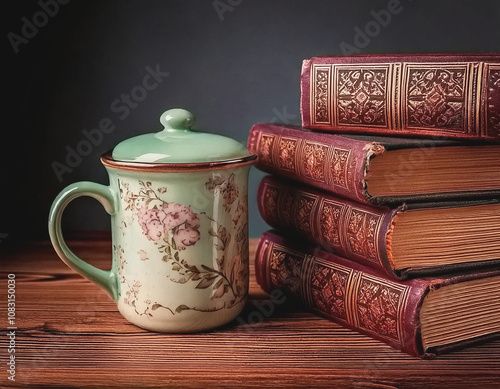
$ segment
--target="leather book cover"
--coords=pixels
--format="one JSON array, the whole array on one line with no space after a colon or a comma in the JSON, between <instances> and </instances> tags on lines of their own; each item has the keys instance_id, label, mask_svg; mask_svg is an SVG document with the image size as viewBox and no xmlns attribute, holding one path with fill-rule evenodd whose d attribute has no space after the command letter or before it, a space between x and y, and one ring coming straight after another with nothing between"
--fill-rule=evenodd
<instances>
[{"instance_id":1,"label":"leather book cover","mask_svg":"<svg viewBox=\"0 0 500 389\"><path fill-rule=\"evenodd\" d=\"M381 147L369 141L359 141L335 135L316 133L295 126L261 123L252 126L250 130L247 145L248 149L257 154L256 167L261 170L269 173L281 175L308 184L337 193L342 196L349 197L361 202L369 202L368 197L364 189L364 171L370 155L383 152Z\"/></svg>"},{"instance_id":2,"label":"leather book cover","mask_svg":"<svg viewBox=\"0 0 500 389\"><path fill-rule=\"evenodd\" d=\"M304 304L307 309L339 324L365 334L386 343L394 348L420 358L432 358L439 354L474 345L499 337L498 326L480 335L467 337L461 340L430 347L423 347L421 328L421 311L424 300L430 291L452 284L489 277L497 281L500 270L462 273L449 277L420 278L402 281L389 279L379 272L313 246L303 245L281 233L271 230L263 234L258 243L255 260L256 279L261 288L269 293L278 288L288 296Z\"/></svg>"},{"instance_id":3,"label":"leather book cover","mask_svg":"<svg viewBox=\"0 0 500 389\"><path fill-rule=\"evenodd\" d=\"M310 187L294 184L290 181L281 179L276 176L268 175L260 181L257 193L257 203L259 212L262 218L269 226L321 246L327 251L331 251L339 255L352 260L378 269L391 278L407 278L407 272L402 273L394 271L387 257L387 236L390 230L393 219L399 210L403 210L406 206L399 206L393 209L381 206L373 206L352 201L336 196L323 194Z\"/></svg>"},{"instance_id":4,"label":"leather book cover","mask_svg":"<svg viewBox=\"0 0 500 389\"><path fill-rule=\"evenodd\" d=\"M359 202L370 204L388 204L457 200L464 199L500 197L500 187L486 190L478 189L467 190L463 189L438 193L420 193L413 195L393 195L375 196L370 193L367 184L367 176L370 172L370 164L373 159L393 150L407 150L409 155L401 157L391 171L384 171L382 179L387 181L403 183L405 187L411 187L412 173L416 168L428 166L424 160L427 155L432 155L438 147L472 146L461 141L446 139L426 139L347 134L336 134L314 131L291 125L267 123L256 123L250 129L247 141L247 148L257 155L256 168L265 172L289 178L340 196L349 198ZM479 147L484 147L485 143L475 143ZM499 147L488 142L487 147ZM452 159L448 165L456 165Z\"/></svg>"},{"instance_id":5,"label":"leather book cover","mask_svg":"<svg viewBox=\"0 0 500 389\"><path fill-rule=\"evenodd\" d=\"M321 56L303 60L301 79L301 110L303 127L327 131L383 134L398 136L435 136L465 139L500 139L500 53L479 54L365 54L346 56Z\"/></svg>"},{"instance_id":6,"label":"leather book cover","mask_svg":"<svg viewBox=\"0 0 500 389\"><path fill-rule=\"evenodd\" d=\"M303 60L301 79L301 111L303 127L326 131L383 134L399 136L434 136L464 139L500 139L500 53L472 54L365 54L346 56L320 56Z\"/></svg>"},{"instance_id":7,"label":"leather book cover","mask_svg":"<svg viewBox=\"0 0 500 389\"><path fill-rule=\"evenodd\" d=\"M400 268L394 264L393 258L394 254L391 237L399 215L410 210L447 208L451 209L484 204L497 204L496 200L487 201L447 202L416 204L403 204L393 207L363 204L341 197L273 175L269 175L262 178L259 184L256 198L259 212L263 220L273 228L320 246L325 250L383 272L388 278L403 279L438 275L466 270L475 271L483 267L500 266L500 258L481 261L467 262L458 261L452 264L416 265ZM457 247L456 252L459 259L461 259L460 252Z\"/></svg>"}]
</instances>

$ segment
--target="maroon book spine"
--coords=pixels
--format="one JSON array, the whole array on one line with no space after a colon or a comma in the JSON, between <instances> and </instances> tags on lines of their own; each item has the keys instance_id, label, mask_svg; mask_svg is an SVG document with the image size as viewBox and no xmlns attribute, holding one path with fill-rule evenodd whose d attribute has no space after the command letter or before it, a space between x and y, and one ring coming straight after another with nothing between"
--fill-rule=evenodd
<instances>
[{"instance_id":1,"label":"maroon book spine","mask_svg":"<svg viewBox=\"0 0 500 389\"><path fill-rule=\"evenodd\" d=\"M476 271L482 268L500 265L500 259L493 259L475 262L460 262L448 264L420 265L416 264L403 268L397 268L394 264L397 259L393 256L392 237L398 216L408 211L417 209L450 208L458 208L498 202L497 200L481 201L428 202L424 204L401 204L390 207L379 205L362 204L333 194L274 175L269 175L262 178L259 185L256 198L259 212L263 220L273 228L294 235L298 238L320 246L324 249L351 260L376 269L384 273L389 277L400 280L419 277L453 273L464 271ZM461 257L457 251L457 258Z\"/></svg>"},{"instance_id":2,"label":"maroon book spine","mask_svg":"<svg viewBox=\"0 0 500 389\"><path fill-rule=\"evenodd\" d=\"M365 173L370 158L374 155L385 152L385 148L379 143L363 140L358 140L337 135L320 133L305 130L300 127L259 123L252 126L249 133L247 144L248 149L257 154L256 167L266 172L290 178L342 196L350 198L363 203L371 203L365 188Z\"/></svg>"},{"instance_id":3,"label":"maroon book spine","mask_svg":"<svg viewBox=\"0 0 500 389\"><path fill-rule=\"evenodd\" d=\"M269 293L279 289L290 297L303 303L305 307L313 312L330 320L386 343L396 349L421 358L432 358L440 354L480 343L498 337L497 332L457 342L424 349L421 338L420 312L424 299L431 289L439 288L447 285L493 275L499 275L499 271L491 272L464 273L442 278L438 277L410 279L402 281L389 279L375 270L331 253L326 252L317 247L305 245L274 231L267 231L261 237L256 248L255 263L256 279L261 288Z\"/></svg>"},{"instance_id":4,"label":"maroon book spine","mask_svg":"<svg viewBox=\"0 0 500 389\"><path fill-rule=\"evenodd\" d=\"M328 194L317 191L309 187L292 184L275 176L266 176L260 182L257 194L257 201L259 212L265 222L272 227L307 239L310 243L319 245L327 251L331 251L341 256L377 269L392 278L406 278L406 272L395 271L391 265L388 255L388 238L394 217L398 212L404 210L406 206L400 206L393 208L366 205Z\"/></svg>"},{"instance_id":5,"label":"maroon book spine","mask_svg":"<svg viewBox=\"0 0 500 389\"><path fill-rule=\"evenodd\" d=\"M303 127L317 130L359 133L387 134L395 136L432 136L465 139L500 140L500 53L486 54L418 54L327 56L314 57L303 61L301 80L301 111Z\"/></svg>"}]
</instances>

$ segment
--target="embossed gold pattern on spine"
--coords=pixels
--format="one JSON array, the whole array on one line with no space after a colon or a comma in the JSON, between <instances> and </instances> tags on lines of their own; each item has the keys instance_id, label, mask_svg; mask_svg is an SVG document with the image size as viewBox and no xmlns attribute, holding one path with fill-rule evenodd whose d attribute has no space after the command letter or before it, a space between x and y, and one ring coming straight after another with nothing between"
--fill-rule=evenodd
<instances>
[{"instance_id":1,"label":"embossed gold pattern on spine","mask_svg":"<svg viewBox=\"0 0 500 389\"><path fill-rule=\"evenodd\" d=\"M310 308L318 313L361 330L375 334L403 346L405 341L404 336L404 314L407 307L410 287L390 281L338 264L323 259L313 255L297 253L277 243L270 242L268 247L267 264L273 288L279 288L301 300Z\"/></svg>"},{"instance_id":2,"label":"embossed gold pattern on spine","mask_svg":"<svg viewBox=\"0 0 500 389\"><path fill-rule=\"evenodd\" d=\"M255 148L258 153L258 157L262 163L271 166L278 166L279 168L294 174L300 177L305 177L325 185L332 188L340 188L347 190L354 185L353 178L349 176L349 163L353 163L352 150L340 148L322 143L318 143L307 140L294 137L287 137L264 132L260 130Z\"/></svg>"},{"instance_id":3,"label":"embossed gold pattern on spine","mask_svg":"<svg viewBox=\"0 0 500 389\"><path fill-rule=\"evenodd\" d=\"M500 64L477 62L446 62L440 63L410 62L388 63L342 64L312 64L310 71L310 119L312 127L325 128L369 128L395 132L409 130L414 131L439 129L442 133L500 137Z\"/></svg>"},{"instance_id":4,"label":"embossed gold pattern on spine","mask_svg":"<svg viewBox=\"0 0 500 389\"><path fill-rule=\"evenodd\" d=\"M490 135L500 137L500 64L485 64L486 81L484 83L484 87L487 91L486 94L487 96L484 115L485 124L482 128L490 128Z\"/></svg>"},{"instance_id":5,"label":"embossed gold pattern on spine","mask_svg":"<svg viewBox=\"0 0 500 389\"><path fill-rule=\"evenodd\" d=\"M263 186L262 199L262 207L265 219L271 224L286 226L303 235L319 239L324 247L348 257L357 256L362 257L368 261L383 267L378 238L381 233L384 215L370 212L366 210L337 201L322 199L318 196L295 188L292 192L282 185L276 185L265 182Z\"/></svg>"}]
</instances>

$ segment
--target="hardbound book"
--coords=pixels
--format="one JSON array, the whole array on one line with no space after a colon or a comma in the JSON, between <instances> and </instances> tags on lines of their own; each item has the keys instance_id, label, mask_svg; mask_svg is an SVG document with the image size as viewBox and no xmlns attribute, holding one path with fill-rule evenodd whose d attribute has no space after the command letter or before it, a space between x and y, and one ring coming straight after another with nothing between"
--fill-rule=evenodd
<instances>
[{"instance_id":1,"label":"hardbound book","mask_svg":"<svg viewBox=\"0 0 500 389\"><path fill-rule=\"evenodd\" d=\"M403 204L393 207L366 205L275 176L270 175L263 178L259 185L257 195L258 210L264 221L271 227L321 247L325 250L376 269L390 278L401 279L431 276L461 271L475 271L482 267L500 267L500 200L438 203Z\"/></svg>"},{"instance_id":2,"label":"hardbound book","mask_svg":"<svg viewBox=\"0 0 500 389\"><path fill-rule=\"evenodd\" d=\"M500 139L500 53L482 54L388 54L382 55L366 54L346 56L318 56L303 61L301 77L301 114L304 127L318 130L420 136L436 136L469 139Z\"/></svg>"},{"instance_id":3,"label":"hardbound book","mask_svg":"<svg viewBox=\"0 0 500 389\"><path fill-rule=\"evenodd\" d=\"M461 273L448 277L419 278L402 281L389 279L372 269L312 246L303 245L274 231L268 231L261 236L256 250L256 279L260 286L269 293L279 289L289 297L303 303L307 309L330 320L384 342L396 349L421 358L432 358L440 354L500 338L500 270Z\"/></svg>"},{"instance_id":4,"label":"hardbound book","mask_svg":"<svg viewBox=\"0 0 500 389\"><path fill-rule=\"evenodd\" d=\"M256 167L261 170L273 174L284 176L347 198L366 203L381 204L495 197L500 195L500 143L475 143L443 139L425 139L336 134L319 132L296 126L268 123L256 123L250 129L247 141L248 148L257 155Z\"/></svg>"}]
</instances>

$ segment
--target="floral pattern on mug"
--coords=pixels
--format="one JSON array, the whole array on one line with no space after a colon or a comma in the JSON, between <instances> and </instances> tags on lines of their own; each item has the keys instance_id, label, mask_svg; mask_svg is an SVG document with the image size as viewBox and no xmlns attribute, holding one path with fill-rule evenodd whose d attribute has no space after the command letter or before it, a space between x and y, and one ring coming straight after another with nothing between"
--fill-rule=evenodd
<instances>
[{"instance_id":1,"label":"floral pattern on mug","mask_svg":"<svg viewBox=\"0 0 500 389\"><path fill-rule=\"evenodd\" d=\"M196 213L193 212L190 207L177 203L164 203L164 204L150 208L143 206L138 210L138 220L144 234L149 240L156 241L162 239L166 239L170 234L177 249L183 249L196 243L200 237L200 233L198 229L200 225L200 221Z\"/></svg>"},{"instance_id":2,"label":"floral pattern on mug","mask_svg":"<svg viewBox=\"0 0 500 389\"><path fill-rule=\"evenodd\" d=\"M208 190L213 191L217 194L222 194L224 200L223 205L224 209L229 212L234 201L238 198L240 191L238 187L235 183L235 175L233 172L228 179L224 179L220 174L215 174L206 182L205 186Z\"/></svg>"},{"instance_id":3,"label":"floral pattern on mug","mask_svg":"<svg viewBox=\"0 0 500 389\"><path fill-rule=\"evenodd\" d=\"M247 197L238 197L242 192L235 182L234 172L226 180L219 174L210 175L204 186L216 196L221 196L223 208L232 223L233 235L222 225L205 213L195 213L190 206L175 202L168 202L161 198L168 192L167 187L154 188L151 182L139 181L139 192L131 192L129 183L120 181L120 196L125 205L124 209L133 213L122 226L123 231L131 223L138 223L144 236L150 241L154 243L163 262L170 265L166 273L171 281L180 284L193 283L194 290L211 288L211 300L217 300L223 298L230 301L223 301L217 308L201 309L181 304L174 309L148 299L139 304L141 283L137 281L128 286L125 303L134 307L136 314L152 317L155 310L163 308L174 314L187 310L210 312L231 307L245 300L248 293L248 254ZM217 255L215 260L216 266L196 265L181 253L198 242L201 236L201 218L208 219L212 227L208 229L208 234L213 237L214 245ZM154 258L141 247L138 253L142 261Z\"/></svg>"}]
</instances>

